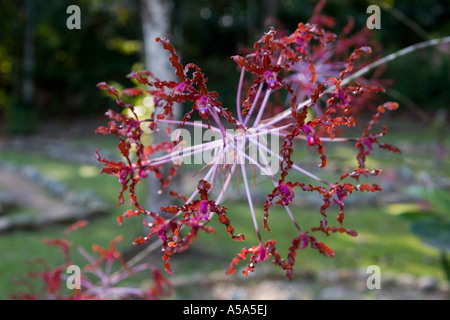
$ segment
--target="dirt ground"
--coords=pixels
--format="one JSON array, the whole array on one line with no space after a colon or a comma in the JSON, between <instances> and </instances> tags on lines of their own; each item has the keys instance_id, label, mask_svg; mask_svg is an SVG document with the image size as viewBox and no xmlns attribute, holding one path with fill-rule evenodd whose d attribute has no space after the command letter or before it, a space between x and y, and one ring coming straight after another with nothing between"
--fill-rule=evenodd
<instances>
[{"instance_id":1,"label":"dirt ground","mask_svg":"<svg viewBox=\"0 0 450 320\"><path fill-rule=\"evenodd\" d=\"M398 275L381 275L380 288L368 289L367 280L370 275L363 270L347 270L343 269L337 270L332 269L321 272L304 272L299 274L291 281L282 278L274 273L261 270L247 278L242 275L238 275L232 279L222 273L213 274L209 279L201 280L200 276L189 277L189 279L178 278L173 281L175 287L179 290L184 288L195 287L192 299L224 299L275 300L374 300L444 300L450 298L448 289L434 279L429 277L416 278L408 274Z\"/></svg>"}]
</instances>

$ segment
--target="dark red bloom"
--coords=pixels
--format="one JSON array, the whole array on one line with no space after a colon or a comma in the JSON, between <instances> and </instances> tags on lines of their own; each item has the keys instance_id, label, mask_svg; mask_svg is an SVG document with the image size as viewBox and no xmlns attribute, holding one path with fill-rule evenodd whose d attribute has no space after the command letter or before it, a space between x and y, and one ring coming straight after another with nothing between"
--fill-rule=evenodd
<instances>
[{"instance_id":1,"label":"dark red bloom","mask_svg":"<svg viewBox=\"0 0 450 320\"><path fill-rule=\"evenodd\" d=\"M254 44L252 54L231 57L241 69L236 100L236 117L220 103L218 92L208 90L207 78L200 68L192 63L182 64L174 48L167 39L157 39L169 53L176 79L170 81L160 80L148 71L132 73L128 76L144 86L145 90L125 89L122 93L106 83L99 83L98 87L114 96L121 107L128 106L133 116L127 116L111 111L106 114L111 120L107 126L96 129L100 134L115 134L119 140L118 147L123 158L119 161L105 160L97 153L97 158L104 166L101 172L117 177L122 187L119 193L119 204L123 204L125 191L129 191L129 200L134 207L118 218L118 222L134 216L145 216L144 223L149 229L148 234L135 239L134 244L143 244L153 239L161 242L164 267L168 273L172 273L170 261L173 255L187 250L201 230L210 234L215 230L209 225L215 216L234 240L245 240L244 236L235 232L228 215L228 208L220 203L234 181L239 184L243 182L251 216L259 242L256 246L245 248L232 260L228 272L232 273L239 261L251 257L244 274L253 271L258 262L273 258L273 263L285 270L287 277L291 279L297 251L309 247L328 257L336 255L331 247L315 238L316 233L328 236L337 232L355 236L357 231L344 228L344 202L356 191L379 192L382 187L372 183L363 183L359 180L377 175L382 171L366 169L366 160L375 146L395 152L400 152L398 148L379 141L386 133L386 127L376 134L372 129L384 112L399 107L396 103L388 102L379 106L359 138L341 136L349 128L358 129L356 115L367 97L383 91L376 83L364 82L355 72L372 50L365 42L368 34L358 33L345 40L353 27L351 19L339 37L324 28L334 26L334 19L320 13L326 1L319 1L314 11L314 16L309 23L300 23L292 34L278 33L272 28ZM263 211L263 227L269 232L268 220L271 207L277 205L284 209L298 232L289 249L286 260L282 259L275 246L276 240L262 241L252 191L248 184L247 171L250 167L255 172L258 168L273 186L265 201ZM300 143L316 152L317 164L320 169L326 168L328 163L326 144L338 141L354 145L359 167L350 173L339 173L340 180L328 181L322 177L327 172L313 173L294 156L298 151ZM173 161L174 154L179 155L180 150L186 151L187 156L195 156L205 151L213 151L214 157L197 173L200 177L189 198L179 193L171 183L183 161ZM156 133L163 126L176 125L181 129L187 126L202 130L206 128L221 134L222 139L189 146L181 133L171 136L172 128L165 128L168 140L145 146L141 141L143 132L141 128L144 123ZM312 192L320 198L318 224L307 230L301 229L291 205L301 192ZM171 195L173 202L166 203L157 210L148 211L139 203L135 192L136 184L151 174L159 180L158 193ZM155 103L155 112L143 121L135 115L133 107L125 104L121 99L121 94L135 96L151 94ZM266 151L274 160L277 173L268 169L266 156L257 157L246 152L252 147ZM172 117L174 103L183 103L187 110L178 121ZM273 150L264 132L274 132L281 144L277 150ZM107 250L99 252L107 260L115 251ZM336 208L335 224L329 219L329 211ZM293 171L312 182L306 183L296 176L292 175ZM195 122L191 119L199 116L202 122ZM233 179L236 172L239 179Z\"/></svg>"}]
</instances>

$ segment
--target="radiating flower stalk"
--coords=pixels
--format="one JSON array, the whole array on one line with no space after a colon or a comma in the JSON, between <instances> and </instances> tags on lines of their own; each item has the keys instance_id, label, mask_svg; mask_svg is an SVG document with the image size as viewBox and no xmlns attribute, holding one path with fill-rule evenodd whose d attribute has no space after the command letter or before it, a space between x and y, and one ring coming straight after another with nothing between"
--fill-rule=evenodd
<instances>
[{"instance_id":1,"label":"radiating flower stalk","mask_svg":"<svg viewBox=\"0 0 450 320\"><path fill-rule=\"evenodd\" d=\"M360 183L361 178L377 177L383 170L366 167L366 160L375 147L399 154L399 148L380 141L387 131L386 125L376 132L374 127L386 111L399 108L396 102L387 102L377 107L359 136L344 137L345 128L357 127L355 114L364 107L364 98L385 90L381 87L361 78L369 71L392 59L395 53L356 70L355 66L361 55L371 55L371 47L365 46L355 48L346 60L328 67L317 62L315 52L326 52L328 46L343 51L343 45L332 45L337 40L335 35L312 23L300 24L292 34L278 38L273 28L254 44L254 52L244 57L236 55L232 57L241 70L237 91L235 115L219 102L217 92L208 90L206 77L196 64L182 65L174 49L167 39L157 39L170 53L170 59L179 81L163 81L155 77L148 71L132 73L128 76L147 88L139 91L128 89L125 95L151 95L155 102L155 111L151 118L138 121L136 117L128 117L110 110L107 114L112 120L107 127L98 128L97 133L118 135L120 141L119 148L126 162L116 162L103 159L97 152L97 158L105 167L102 172L117 176L122 186L119 197L119 205L124 203L123 193L128 189L131 204L135 207L118 218L120 224L126 218L143 215L152 217L151 224L144 218L144 223L150 230L147 236L138 237L133 243L142 244L159 237L166 271L171 274L170 258L175 254L187 250L200 230L208 233L215 232L208 224L215 216L234 241L245 240L244 234L236 234L227 213L227 207L221 205L235 176L238 184L243 186L258 242L255 246L243 249L232 261L227 271L234 274L236 264L250 256L250 260L243 272L253 271L257 262L273 258L272 262L285 270L287 277L291 280L297 252L309 246L325 256L333 257L335 253L328 245L316 239L314 233L322 233L328 236L335 232L356 236L358 232L344 227L344 201L354 192L380 192L383 188L376 184ZM293 155L301 142L317 151L320 168L324 169L328 162L325 143L344 142L354 146L358 166L352 172L342 172L339 181L328 181L307 170L295 161ZM263 228L269 232L269 213L273 205L283 207L297 231L286 258L280 257L274 239L264 241L256 214L258 207L263 210ZM159 193L167 193L174 197L174 201L183 200L183 205L169 204L158 212L147 211L139 202L134 192L136 184L151 173L160 179ZM169 189L170 182L187 159L212 151L214 155L203 165L197 187L189 197ZM324 201L318 210L321 216L320 224L308 230L301 229L296 212L290 207L301 191L318 193ZM176 131L167 130L168 140L160 144L145 147L140 141L140 125L145 122L151 130L157 130L160 123L178 126ZM264 204L255 203L249 183L249 169L272 181L274 189L267 196ZM220 134L220 139L190 144L187 126ZM274 115L274 105L269 98L284 91L289 105ZM185 103L192 107L180 120L172 119L172 107L174 103ZM119 105L133 110L133 106L123 102L119 93L115 88L103 82L97 86L115 96ZM401 55L449 40L445 38L419 44L400 51ZM327 210L334 205L338 210L336 225L330 224ZM291 177L291 171L316 181L316 185L308 184ZM305 79L305 75L294 74L307 70L310 81L307 89L303 81L300 86L296 79ZM166 151L165 156L151 157L158 150ZM168 176L162 175L164 165L170 167ZM284 141L279 149L273 147L276 141ZM358 41L347 42L347 49ZM277 166L267 166L275 160ZM203 121L191 121L197 117Z\"/></svg>"},{"instance_id":2,"label":"radiating flower stalk","mask_svg":"<svg viewBox=\"0 0 450 320\"><path fill-rule=\"evenodd\" d=\"M356 236L356 231L344 228L344 200L355 191L377 192L383 190L377 184L359 184L360 178L379 175L381 170L366 168L365 161L375 146L395 152L401 152L395 147L379 141L386 134L386 126L379 132L373 132L373 127L386 110L394 110L399 106L392 101L380 105L360 137L345 138L336 136L344 127L355 127L353 97L384 91L380 87L365 85L350 80L355 64L361 55L371 53L371 49L366 46L355 49L344 62L333 65L342 67L339 71L321 66L317 77L314 50L324 50L336 40L336 36L315 24L300 24L292 34L277 38L275 29L271 29L256 43L252 55L232 57L241 70L237 88L236 109L234 114L219 102L217 93L207 89L207 79L196 64L182 65L174 49L167 39L157 39L170 53L170 60L177 76L178 81L164 81L156 78L148 71L131 73L128 77L138 82L146 90L128 89L121 94L106 83L97 84L99 88L107 91L116 98L119 105L133 111L133 106L122 101L122 95L151 95L155 102L155 111L151 118L143 120L110 111L107 114L111 120L107 127L98 128L97 133L118 135L120 141L119 148L125 161L116 162L104 159L97 152L97 158L105 167L102 172L117 176L122 186L119 197L119 204L124 204L124 191L129 190L130 203L135 207L119 217L119 223L132 216L151 216L151 224L144 218L144 223L150 228L148 235L139 237L133 242L138 245L159 237L166 271L171 274L170 258L175 254L186 250L201 230L209 233L214 231L208 224L214 217L223 224L233 240L240 241L245 239L244 234L237 234L227 215L228 208L221 205L235 176L237 181L244 189L258 241L253 247L243 249L232 261L227 272L233 273L238 262L250 256L250 261L243 273L253 271L257 262L273 258L273 262L284 269L288 278L292 278L293 268L297 251L308 246L331 258L336 254L328 245L316 239L314 233L320 232L328 235L338 232ZM330 182L305 169L295 161L293 156L301 141L318 152L319 168L326 168L328 160L324 143L337 141L354 143L358 165L354 171L342 174L339 181ZM276 240L264 240L257 217L258 207L264 211L262 227L269 232L270 210L275 205L283 207L297 231L286 258L282 258L277 251ZM139 202L134 192L136 184L150 174L155 174L160 181L159 192L172 195L176 204L181 198L183 205L169 204L158 212L147 211ZM170 182L184 162L208 151L212 155L198 174L200 178L197 187L189 197L170 189ZM321 217L320 224L308 230L303 230L292 204L301 191L318 193L324 200L319 210ZM151 130L158 130L159 124L176 125L177 130L167 132L168 140L160 144L145 146L140 141L142 123L147 123ZM268 195L264 204L255 203L249 181L249 169L272 181L273 189ZM220 139L192 144L183 129L187 126L209 131L219 135ZM307 65L311 91L306 99L303 91L296 90L295 72L302 69L299 65ZM284 111L274 115L271 96L284 91L289 103ZM172 118L173 103L184 103L192 106L180 121ZM291 171L317 181L317 186L291 179ZM338 208L337 225L330 224L327 211L332 205ZM320 115L313 114L311 110L320 104L323 111ZM167 153L163 156L153 157L154 152L162 150ZM163 176L163 167L169 167L169 175ZM282 145L277 149L274 144L281 141ZM357 183L349 183L351 178Z\"/></svg>"}]
</instances>

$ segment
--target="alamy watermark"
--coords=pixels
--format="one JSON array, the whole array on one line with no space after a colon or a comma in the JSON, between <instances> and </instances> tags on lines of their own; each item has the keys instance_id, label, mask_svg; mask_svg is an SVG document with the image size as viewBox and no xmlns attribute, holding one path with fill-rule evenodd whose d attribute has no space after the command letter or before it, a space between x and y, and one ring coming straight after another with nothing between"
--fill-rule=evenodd
<instances>
[{"instance_id":1,"label":"alamy watermark","mask_svg":"<svg viewBox=\"0 0 450 320\"><path fill-rule=\"evenodd\" d=\"M366 272L371 275L367 278L366 283L367 288L371 290L376 289L381 289L381 270L379 266L375 265L371 265L367 267Z\"/></svg>"},{"instance_id":2,"label":"alamy watermark","mask_svg":"<svg viewBox=\"0 0 450 320\"><path fill-rule=\"evenodd\" d=\"M77 29L81 29L81 10L79 6L75 5L71 5L67 7L66 13L70 15L66 21L66 25L69 30ZM381 29L381 10L379 6L375 5L371 5L367 7L366 13L371 15L366 19L366 27L369 29Z\"/></svg>"},{"instance_id":3,"label":"alamy watermark","mask_svg":"<svg viewBox=\"0 0 450 320\"><path fill-rule=\"evenodd\" d=\"M69 30L77 29L81 29L81 10L79 6L75 5L69 5L71 6L67 7L66 13L70 15L66 21L66 25Z\"/></svg>"},{"instance_id":4,"label":"alamy watermark","mask_svg":"<svg viewBox=\"0 0 450 320\"><path fill-rule=\"evenodd\" d=\"M379 6L375 5L369 5L366 11L367 14L371 14L366 21L366 25L368 29L381 29L381 11Z\"/></svg>"},{"instance_id":5,"label":"alamy watermark","mask_svg":"<svg viewBox=\"0 0 450 320\"><path fill-rule=\"evenodd\" d=\"M66 273L70 274L66 281L66 285L69 290L80 290L81 288L81 270L79 266L75 265L71 265L66 269Z\"/></svg>"}]
</instances>

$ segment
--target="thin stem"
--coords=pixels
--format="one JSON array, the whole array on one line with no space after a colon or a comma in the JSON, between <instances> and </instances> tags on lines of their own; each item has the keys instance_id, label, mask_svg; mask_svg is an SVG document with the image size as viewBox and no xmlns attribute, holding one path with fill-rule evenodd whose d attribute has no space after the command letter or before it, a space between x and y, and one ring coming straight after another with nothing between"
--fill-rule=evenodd
<instances>
[{"instance_id":1,"label":"thin stem","mask_svg":"<svg viewBox=\"0 0 450 320\"><path fill-rule=\"evenodd\" d=\"M291 220L299 232L303 232L302 231L300 227L296 221L289 207L285 205L284 207L288 214Z\"/></svg>"},{"instance_id":2,"label":"thin stem","mask_svg":"<svg viewBox=\"0 0 450 320\"><path fill-rule=\"evenodd\" d=\"M215 179L218 166L218 162L214 162L212 176L211 182L213 190L214 190L215 186Z\"/></svg>"},{"instance_id":3,"label":"thin stem","mask_svg":"<svg viewBox=\"0 0 450 320\"><path fill-rule=\"evenodd\" d=\"M116 276L110 278L110 284L113 285L117 284L118 283L129 276L138 272L149 269L149 265L145 264L140 264L142 265L138 265L129 270L125 270L125 271L121 273Z\"/></svg>"},{"instance_id":4,"label":"thin stem","mask_svg":"<svg viewBox=\"0 0 450 320\"><path fill-rule=\"evenodd\" d=\"M216 140L205 143L199 144L178 150L172 152L160 157L150 160L149 163L141 167L150 166L155 166L164 164L173 160L174 157L180 158L184 158L190 156L219 147L220 147L221 141Z\"/></svg>"},{"instance_id":5,"label":"thin stem","mask_svg":"<svg viewBox=\"0 0 450 320\"><path fill-rule=\"evenodd\" d=\"M273 175L272 176L272 172L260 165L256 160L249 156L244 152L238 148L236 149L240 155L246 158L252 163L257 166L260 170L265 172L267 176L271 178L274 183L277 183L277 181ZM245 162L241 163L239 164L245 164Z\"/></svg>"},{"instance_id":6,"label":"thin stem","mask_svg":"<svg viewBox=\"0 0 450 320\"><path fill-rule=\"evenodd\" d=\"M232 166L229 173L228 174L224 184L223 185L221 191L217 197L215 202L217 203L215 204L219 204L224 196L232 177L237 166L237 162L236 159Z\"/></svg>"},{"instance_id":7,"label":"thin stem","mask_svg":"<svg viewBox=\"0 0 450 320\"><path fill-rule=\"evenodd\" d=\"M268 102L268 100L270 96L272 91L271 89L267 89L267 90L262 103L260 109L254 122L253 127L257 127L261 119Z\"/></svg>"},{"instance_id":8,"label":"thin stem","mask_svg":"<svg viewBox=\"0 0 450 320\"><path fill-rule=\"evenodd\" d=\"M294 123L291 123L286 125L278 127L274 127L269 129L263 129L263 131L259 128L254 129L252 128L249 129L246 134L238 137L239 138L247 138L252 137L259 136L262 134L266 134L268 133L276 135L280 135L278 132L289 127L294 125ZM256 132L254 133L248 133L250 132Z\"/></svg>"},{"instance_id":9,"label":"thin stem","mask_svg":"<svg viewBox=\"0 0 450 320\"><path fill-rule=\"evenodd\" d=\"M223 126L219 116L217 113L217 112L214 107L211 107L212 112L211 114L216 122L218 126L223 137L224 144L225 144L225 140L226 134L225 128Z\"/></svg>"},{"instance_id":10,"label":"thin stem","mask_svg":"<svg viewBox=\"0 0 450 320\"><path fill-rule=\"evenodd\" d=\"M315 180L327 185L331 187L333 185L332 184L318 177L306 170L294 164L293 164L292 168L306 175ZM272 155L276 157L280 160L283 160L283 158L279 155L275 153L264 145L260 144L260 145L264 150L268 152ZM254 139L250 139L255 143L257 143Z\"/></svg>"},{"instance_id":11,"label":"thin stem","mask_svg":"<svg viewBox=\"0 0 450 320\"><path fill-rule=\"evenodd\" d=\"M417 50L432 46L450 42L450 36L441 38L433 39L415 44L407 47L396 52L390 54L372 63L361 69L342 81L340 85L342 86L347 84L351 81L363 75L373 69L381 65L400 57ZM330 89L335 89L332 87L326 91L332 91Z\"/></svg>"},{"instance_id":12,"label":"thin stem","mask_svg":"<svg viewBox=\"0 0 450 320\"><path fill-rule=\"evenodd\" d=\"M290 209L287 205L282 206L284 207L288 214L288 215L296 228L297 228L298 231L301 232L301 229L299 225L295 219ZM278 183L272 175L271 177L275 188L276 187L278 186ZM263 153L261 153L262 158L264 159L265 163L268 163L268 160L265 154Z\"/></svg>"},{"instance_id":13,"label":"thin stem","mask_svg":"<svg viewBox=\"0 0 450 320\"><path fill-rule=\"evenodd\" d=\"M292 168L314 179L324 184L325 184L330 187L333 187L333 185L327 181L320 178L300 167L294 164L293 164Z\"/></svg>"},{"instance_id":14,"label":"thin stem","mask_svg":"<svg viewBox=\"0 0 450 320\"><path fill-rule=\"evenodd\" d=\"M101 278L102 286L102 287L105 291L104 292L106 295L106 291L111 287L110 280L111 270L114 260L112 260L106 259L105 274L105 276Z\"/></svg>"},{"instance_id":15,"label":"thin stem","mask_svg":"<svg viewBox=\"0 0 450 320\"><path fill-rule=\"evenodd\" d=\"M220 129L216 127L212 126L207 126L209 125L204 124L200 121L194 122L187 121L183 123L183 121L177 120L170 120L164 119L160 119L156 121L155 122L155 123L162 122L160 123L175 124L180 124L192 126L196 127L200 127L199 126L206 129L209 129L220 132Z\"/></svg>"},{"instance_id":16,"label":"thin stem","mask_svg":"<svg viewBox=\"0 0 450 320\"><path fill-rule=\"evenodd\" d=\"M245 67L242 67L238 87L236 99L236 106L238 119L241 124L243 123L242 115L241 110L241 101L240 103L244 76L245 74Z\"/></svg>"},{"instance_id":17,"label":"thin stem","mask_svg":"<svg viewBox=\"0 0 450 320\"><path fill-rule=\"evenodd\" d=\"M83 248L81 247L77 247L78 252L87 260L89 261L90 265L94 266L95 265L97 261ZM105 274L104 275L103 271L98 268L93 268L92 270L94 274L96 274L99 279L100 279L104 278Z\"/></svg>"},{"instance_id":18,"label":"thin stem","mask_svg":"<svg viewBox=\"0 0 450 320\"><path fill-rule=\"evenodd\" d=\"M253 101L253 103L248 113L244 122L244 126L246 127L256 106L263 87L263 83L261 83L259 87L256 95Z\"/></svg>"},{"instance_id":19,"label":"thin stem","mask_svg":"<svg viewBox=\"0 0 450 320\"><path fill-rule=\"evenodd\" d=\"M248 185L247 176L243 159L241 157L241 162L240 167L241 165L241 171L244 182L244 186L246 191L248 201L251 214L256 234L257 234L259 242L262 246L262 241L257 221L256 216L253 205L253 201L252 199L250 190Z\"/></svg>"},{"instance_id":20,"label":"thin stem","mask_svg":"<svg viewBox=\"0 0 450 320\"><path fill-rule=\"evenodd\" d=\"M152 252L161 246L163 244L159 241L155 241L149 245L143 250L137 254L127 262L128 267L132 267L134 266L141 261L146 257ZM125 270L122 266L121 270L118 271L112 275L112 278L117 277L120 273L124 271Z\"/></svg>"},{"instance_id":21,"label":"thin stem","mask_svg":"<svg viewBox=\"0 0 450 320\"><path fill-rule=\"evenodd\" d=\"M112 260L106 259L105 274L105 278L106 282L104 283L109 284L109 278L107 278L111 275L111 271L112 265L114 262L114 260Z\"/></svg>"}]
</instances>

